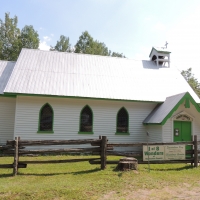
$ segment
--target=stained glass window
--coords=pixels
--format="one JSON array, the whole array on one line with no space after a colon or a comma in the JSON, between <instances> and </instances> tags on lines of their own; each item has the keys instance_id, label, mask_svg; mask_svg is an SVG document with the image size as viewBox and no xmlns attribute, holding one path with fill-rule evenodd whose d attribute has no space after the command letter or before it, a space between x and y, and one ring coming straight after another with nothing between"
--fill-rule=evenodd
<instances>
[{"instance_id":1,"label":"stained glass window","mask_svg":"<svg viewBox=\"0 0 200 200\"><path fill-rule=\"evenodd\" d=\"M40 131L53 131L53 111L50 105L48 104L47 104L43 106L40 112Z\"/></svg>"},{"instance_id":2,"label":"stained glass window","mask_svg":"<svg viewBox=\"0 0 200 200\"><path fill-rule=\"evenodd\" d=\"M117 116L117 132L120 133L127 133L128 131L128 114L125 108L121 108L118 113Z\"/></svg>"},{"instance_id":3,"label":"stained glass window","mask_svg":"<svg viewBox=\"0 0 200 200\"><path fill-rule=\"evenodd\" d=\"M80 132L92 132L93 120L93 116L92 111L89 106L85 106L81 112L80 121Z\"/></svg>"}]
</instances>

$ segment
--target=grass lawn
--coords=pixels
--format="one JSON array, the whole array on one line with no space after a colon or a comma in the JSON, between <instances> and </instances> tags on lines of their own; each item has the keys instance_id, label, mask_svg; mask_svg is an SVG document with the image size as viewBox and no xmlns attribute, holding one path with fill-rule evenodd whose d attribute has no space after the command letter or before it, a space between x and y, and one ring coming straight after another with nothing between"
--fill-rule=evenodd
<instances>
[{"instance_id":1,"label":"grass lawn","mask_svg":"<svg viewBox=\"0 0 200 200\"><path fill-rule=\"evenodd\" d=\"M56 199L54 200L63 199L139 199L165 199L178 198L180 191L193 192L193 195L197 195L200 184L200 168L193 168L188 164L169 164L151 165L151 170L149 174L148 169L148 165L139 165L138 171L129 171L125 172L115 171L116 165L107 165L106 170L100 170L100 165L91 165L87 162L79 162L81 163L49 164L28 164L26 169L19 169L18 175L14 177L12 175L12 169L0 169L0 199L21 199L19 200L28 199ZM20 161L27 160L45 160L85 158L89 156L68 156L61 156L20 157ZM0 157L0 164L11 164L13 161L13 157ZM108 160L114 159L118 161L119 157L109 157ZM174 193L171 191L178 191Z\"/></svg>"}]
</instances>

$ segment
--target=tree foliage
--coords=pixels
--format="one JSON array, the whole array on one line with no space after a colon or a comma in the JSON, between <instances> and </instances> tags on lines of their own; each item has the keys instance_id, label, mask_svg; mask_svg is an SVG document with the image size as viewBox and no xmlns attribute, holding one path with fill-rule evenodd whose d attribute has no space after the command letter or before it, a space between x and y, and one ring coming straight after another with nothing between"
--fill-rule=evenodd
<instances>
[{"instance_id":1,"label":"tree foliage","mask_svg":"<svg viewBox=\"0 0 200 200\"><path fill-rule=\"evenodd\" d=\"M5 22L2 22L4 21L0 19L0 59L5 60L9 60L16 61L22 48L32 48L37 49L39 45L39 37L37 33L33 28L32 26L25 26L22 30L22 31L17 27L18 21L17 15L13 17L15 18L10 18L9 13L5 13Z\"/></svg>"},{"instance_id":2,"label":"tree foliage","mask_svg":"<svg viewBox=\"0 0 200 200\"><path fill-rule=\"evenodd\" d=\"M39 46L39 37L38 33L34 30L33 26L28 26L26 25L21 31L20 40L21 44L21 48L37 49Z\"/></svg>"},{"instance_id":3,"label":"tree foliage","mask_svg":"<svg viewBox=\"0 0 200 200\"><path fill-rule=\"evenodd\" d=\"M61 35L60 38L59 42L58 40L57 42L55 46L56 47L53 47L51 46L50 50L53 51L57 50L55 51L65 52L69 52L73 51L71 49L71 44L69 42L69 37L67 37L63 35Z\"/></svg>"},{"instance_id":4,"label":"tree foliage","mask_svg":"<svg viewBox=\"0 0 200 200\"><path fill-rule=\"evenodd\" d=\"M192 75L192 68L190 68L186 70L182 70L182 71L181 73L186 80L194 91L198 96L200 99L200 84L196 78L195 78L193 73Z\"/></svg>"},{"instance_id":5,"label":"tree foliage","mask_svg":"<svg viewBox=\"0 0 200 200\"><path fill-rule=\"evenodd\" d=\"M119 57L126 57L122 55L124 54L117 53L115 52L111 53L111 52L103 42L99 42L99 41L93 39L93 37L87 32L89 31L84 31L86 32L83 32L76 44L75 47L75 53L91 54L98 55L108 56Z\"/></svg>"}]
</instances>

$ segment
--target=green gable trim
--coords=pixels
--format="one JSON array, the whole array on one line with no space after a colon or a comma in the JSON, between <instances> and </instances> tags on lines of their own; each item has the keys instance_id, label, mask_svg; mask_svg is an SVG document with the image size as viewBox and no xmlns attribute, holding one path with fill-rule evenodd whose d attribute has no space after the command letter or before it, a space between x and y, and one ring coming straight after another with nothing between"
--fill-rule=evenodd
<instances>
[{"instance_id":1,"label":"green gable trim","mask_svg":"<svg viewBox=\"0 0 200 200\"><path fill-rule=\"evenodd\" d=\"M42 97L60 98L69 98L82 99L97 100L115 101L131 102L153 103L163 103L163 101L150 101L146 100L148 101L142 100L131 100L121 99L117 99L101 98L87 97L71 96L67 96L51 95L36 94L32 94L18 93L4 93L5 95L10 96L16 97L17 96L27 96Z\"/></svg>"},{"instance_id":2,"label":"green gable trim","mask_svg":"<svg viewBox=\"0 0 200 200\"><path fill-rule=\"evenodd\" d=\"M144 123L144 125L164 125L166 122L179 107L180 105L184 103L185 100L185 108L189 108L187 107L188 105L190 109L190 103L194 104L193 105L200 114L200 109L199 105L195 102L191 95L187 92L181 99L168 114L163 120L162 122L158 123Z\"/></svg>"},{"instance_id":3,"label":"green gable trim","mask_svg":"<svg viewBox=\"0 0 200 200\"><path fill-rule=\"evenodd\" d=\"M190 103L189 98L186 98L185 101L185 108L190 108Z\"/></svg>"}]
</instances>

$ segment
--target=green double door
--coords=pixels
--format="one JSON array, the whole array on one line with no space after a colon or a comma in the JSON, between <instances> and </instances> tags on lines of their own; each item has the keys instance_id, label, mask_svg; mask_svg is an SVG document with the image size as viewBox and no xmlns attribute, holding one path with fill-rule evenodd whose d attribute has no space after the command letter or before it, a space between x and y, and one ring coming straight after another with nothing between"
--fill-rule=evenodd
<instances>
[{"instance_id":1,"label":"green double door","mask_svg":"<svg viewBox=\"0 0 200 200\"><path fill-rule=\"evenodd\" d=\"M174 121L174 142L183 141L192 141L191 125L191 122L189 121ZM191 146L186 146L186 150L187 150L191 149Z\"/></svg>"}]
</instances>

